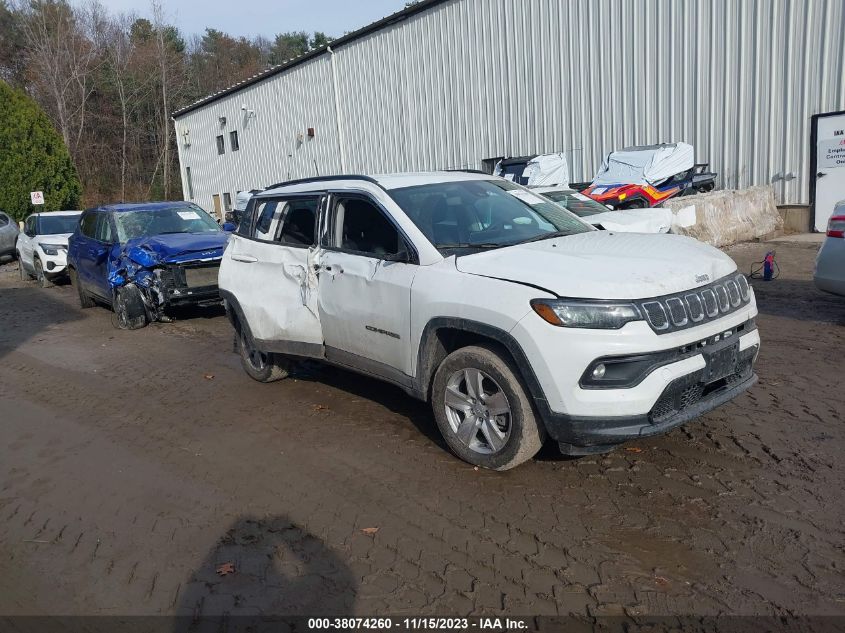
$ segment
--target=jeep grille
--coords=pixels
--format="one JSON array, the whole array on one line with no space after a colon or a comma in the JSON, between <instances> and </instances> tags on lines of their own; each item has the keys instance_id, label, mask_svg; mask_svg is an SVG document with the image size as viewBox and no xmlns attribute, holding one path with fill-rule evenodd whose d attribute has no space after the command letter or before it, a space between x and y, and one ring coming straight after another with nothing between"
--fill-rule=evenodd
<instances>
[{"instance_id":1,"label":"jeep grille","mask_svg":"<svg viewBox=\"0 0 845 633\"><path fill-rule=\"evenodd\" d=\"M717 319L741 309L750 303L751 296L749 283L743 274L735 274L716 281L698 289L638 302L642 312L648 323L656 333L662 334L684 329Z\"/></svg>"}]
</instances>

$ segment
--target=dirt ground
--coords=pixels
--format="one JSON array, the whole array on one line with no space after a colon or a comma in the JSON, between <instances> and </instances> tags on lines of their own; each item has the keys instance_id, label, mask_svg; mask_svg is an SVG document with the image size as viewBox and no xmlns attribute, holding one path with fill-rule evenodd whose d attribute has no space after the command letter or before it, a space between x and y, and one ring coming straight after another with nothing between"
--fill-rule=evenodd
<instances>
[{"instance_id":1,"label":"dirt ground","mask_svg":"<svg viewBox=\"0 0 845 633\"><path fill-rule=\"evenodd\" d=\"M381 383L318 365L301 368L295 378L266 386L249 380L232 351L232 332L221 311L199 312L133 332L119 331L105 308L81 309L69 285L44 290L18 280L17 263L0 266L0 614L523 614L670 614L845 615L845 518L844 423L845 300L815 291L810 277L817 244L777 244L782 277L771 283L755 282L763 347L757 367L761 382L734 402L668 435L635 442L608 455L571 460L545 449L536 459L504 474L475 470L447 453L426 406ZM768 249L766 244L747 244L728 250L744 271ZM217 568L231 562L234 573L218 575Z\"/></svg>"}]
</instances>

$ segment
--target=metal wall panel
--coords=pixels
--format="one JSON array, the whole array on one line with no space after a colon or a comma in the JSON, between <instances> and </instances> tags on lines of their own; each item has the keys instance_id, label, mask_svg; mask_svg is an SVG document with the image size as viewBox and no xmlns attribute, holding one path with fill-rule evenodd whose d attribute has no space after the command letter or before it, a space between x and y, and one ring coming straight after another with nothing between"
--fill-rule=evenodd
<instances>
[{"instance_id":1,"label":"metal wall panel","mask_svg":"<svg viewBox=\"0 0 845 633\"><path fill-rule=\"evenodd\" d=\"M176 118L177 135L189 129L190 146L179 143L181 167L191 166L196 202L211 209L211 194L253 188L286 179L341 171L341 135L347 172L373 173L444 168L481 168L483 159L558 151L568 153L573 180L590 179L607 152L624 146L683 140L695 145L697 161L708 161L719 174L719 187L733 188L772 183L779 203L807 203L809 179L809 127L811 114L845 109L845 0L450 0L335 48L336 90L328 52ZM241 152L229 152L228 131L239 129ZM227 153L218 157L214 136L225 132ZM296 140L309 126L316 129L315 139ZM247 119L240 104L256 112ZM219 116L227 116L226 127L220 127Z\"/></svg>"}]
</instances>

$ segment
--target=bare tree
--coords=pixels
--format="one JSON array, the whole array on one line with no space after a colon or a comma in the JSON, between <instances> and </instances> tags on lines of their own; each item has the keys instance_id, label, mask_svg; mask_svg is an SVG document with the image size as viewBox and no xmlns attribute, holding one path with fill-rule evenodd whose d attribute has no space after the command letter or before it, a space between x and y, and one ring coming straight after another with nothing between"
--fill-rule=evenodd
<instances>
[{"instance_id":1,"label":"bare tree","mask_svg":"<svg viewBox=\"0 0 845 633\"><path fill-rule=\"evenodd\" d=\"M42 100L60 132L73 158L77 158L80 142L86 125L86 108L93 89L92 75L99 63L99 52L91 35L95 32L93 25L99 10L98 5L93 4L77 9L72 7L63 0L33 0L19 5L18 10L22 17L20 24L26 47L26 54L32 81L31 90L45 94Z\"/></svg>"},{"instance_id":2,"label":"bare tree","mask_svg":"<svg viewBox=\"0 0 845 633\"><path fill-rule=\"evenodd\" d=\"M155 48L160 94L160 114L159 135L161 152L160 156L164 198L168 199L170 195L172 168L172 133L171 118L172 104L178 100L185 88L186 80L184 53L185 45L175 28L167 24L165 13L160 0L151 0Z\"/></svg>"},{"instance_id":3,"label":"bare tree","mask_svg":"<svg viewBox=\"0 0 845 633\"><path fill-rule=\"evenodd\" d=\"M98 29L104 39L103 46L107 62L106 67L108 74L112 81L119 102L121 119L120 182L120 201L126 201L128 135L130 131L130 118L137 104L149 89L149 77L139 80L134 70L136 47L130 36L131 27L137 18L133 15L120 14L112 18L106 19Z\"/></svg>"}]
</instances>

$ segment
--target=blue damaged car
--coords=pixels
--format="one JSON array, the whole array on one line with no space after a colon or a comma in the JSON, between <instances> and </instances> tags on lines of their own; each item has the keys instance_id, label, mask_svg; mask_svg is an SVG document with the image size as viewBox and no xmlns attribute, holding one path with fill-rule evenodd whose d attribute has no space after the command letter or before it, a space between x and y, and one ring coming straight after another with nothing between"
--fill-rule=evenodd
<instances>
[{"instance_id":1,"label":"blue damaged car","mask_svg":"<svg viewBox=\"0 0 845 633\"><path fill-rule=\"evenodd\" d=\"M235 227L227 225L222 229L210 215L195 204L183 202L159 202L135 204L114 204L86 210L81 216L76 230L69 239L68 254L68 272L83 308L92 307L97 302L112 306L120 328L137 329L152 321L170 321L168 313L172 307L184 305L207 305L219 303L218 272L222 255L229 237L227 230Z\"/></svg>"}]
</instances>

